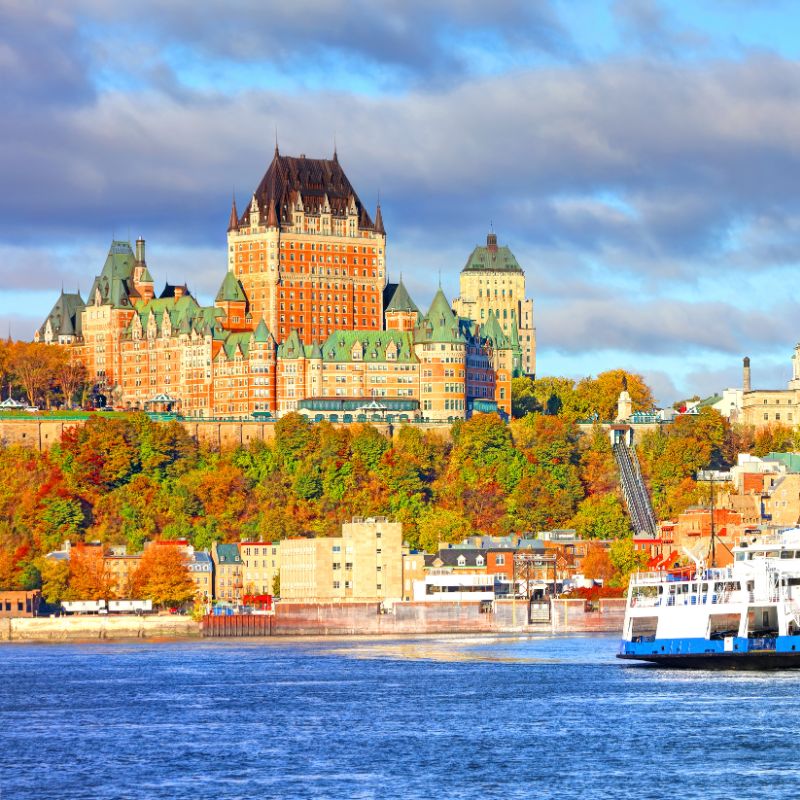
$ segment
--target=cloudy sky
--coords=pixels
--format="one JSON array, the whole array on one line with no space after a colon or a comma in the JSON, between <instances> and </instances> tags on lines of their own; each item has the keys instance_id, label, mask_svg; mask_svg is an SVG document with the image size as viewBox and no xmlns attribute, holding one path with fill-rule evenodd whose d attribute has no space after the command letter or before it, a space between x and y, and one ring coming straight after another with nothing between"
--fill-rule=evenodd
<instances>
[{"instance_id":1,"label":"cloudy sky","mask_svg":"<svg viewBox=\"0 0 800 800\"><path fill-rule=\"evenodd\" d=\"M244 201L256 186L271 159L276 129L282 152L329 158L337 141L339 158L364 202L372 209L380 195L389 241L389 274L402 273L419 305L430 302L440 270L446 293L457 295L459 270L491 225L524 265L537 316L539 373L581 376L620 366L646 374L663 402L740 383L741 356L752 356L754 385L782 386L789 376L789 358L800 333L800 305L795 285L800 253L800 4L786 0L699 0L693 3L650 0L281 0L132 0L0 1L0 330L28 339L63 286L85 290L101 266L111 238L145 237L154 280L186 280L199 299L210 302L226 268L225 235L232 191Z\"/></svg>"}]
</instances>

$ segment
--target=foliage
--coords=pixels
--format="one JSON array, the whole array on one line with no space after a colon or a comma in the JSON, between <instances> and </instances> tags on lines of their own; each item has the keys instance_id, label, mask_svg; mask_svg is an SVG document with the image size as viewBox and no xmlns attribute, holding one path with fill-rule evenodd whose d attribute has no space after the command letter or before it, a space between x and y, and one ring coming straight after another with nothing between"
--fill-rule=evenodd
<instances>
[{"instance_id":1,"label":"foliage","mask_svg":"<svg viewBox=\"0 0 800 800\"><path fill-rule=\"evenodd\" d=\"M181 546L160 542L153 542L145 549L138 567L132 577L132 594L136 599L150 599L156 607L173 606L180 605L194 598L196 589L187 565L187 558Z\"/></svg>"}]
</instances>

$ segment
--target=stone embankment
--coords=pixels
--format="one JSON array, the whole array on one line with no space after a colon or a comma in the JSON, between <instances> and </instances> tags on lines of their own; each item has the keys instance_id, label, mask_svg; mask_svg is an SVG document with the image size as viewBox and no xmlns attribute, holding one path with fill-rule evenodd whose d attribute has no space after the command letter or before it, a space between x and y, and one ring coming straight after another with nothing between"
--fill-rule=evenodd
<instances>
[{"instance_id":1,"label":"stone embankment","mask_svg":"<svg viewBox=\"0 0 800 800\"><path fill-rule=\"evenodd\" d=\"M159 615L143 616L130 615L100 616L76 616L0 619L0 641L54 641L145 638L175 638L198 637L201 631L200 624L188 616L163 616Z\"/></svg>"},{"instance_id":2,"label":"stone embankment","mask_svg":"<svg viewBox=\"0 0 800 800\"><path fill-rule=\"evenodd\" d=\"M105 639L143 639L213 637L374 635L396 636L434 634L565 633L621 633L625 600L601 600L594 608L579 600L559 600L529 607L525 601L502 600L493 604L424 602L396 603L386 608L377 603L342 603L336 604L278 603L274 614L266 616L237 615L229 616L206 616L201 624L186 616L136 616L132 615L96 616L73 616L0 619L0 641L81 641Z\"/></svg>"}]
</instances>

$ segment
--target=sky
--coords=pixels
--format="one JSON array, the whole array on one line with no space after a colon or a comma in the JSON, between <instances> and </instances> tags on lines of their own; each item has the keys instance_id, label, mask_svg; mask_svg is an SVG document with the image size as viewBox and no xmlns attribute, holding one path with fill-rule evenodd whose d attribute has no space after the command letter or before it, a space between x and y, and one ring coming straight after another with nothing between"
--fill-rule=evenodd
<instances>
[{"instance_id":1,"label":"sky","mask_svg":"<svg viewBox=\"0 0 800 800\"><path fill-rule=\"evenodd\" d=\"M458 296L458 273L492 226L526 271L538 335L537 374L577 377L621 367L644 375L663 404L741 384L741 358L751 356L754 388L782 388L790 376L790 358L799 335L800 304L794 282L800 260L800 4L786 0L696 0L692 3L651 0L282 0L130 0L110 4L105 0L0 0L0 332L29 340L62 289L86 291L102 265L112 238L146 238L149 269L157 283L186 281L200 301L210 303L226 271L226 231L232 193L245 204L271 161L276 134L283 154L330 158L334 150L362 200L373 213L379 197L387 233L387 261L391 280L401 274L417 304L427 308L440 278L448 297Z\"/></svg>"}]
</instances>

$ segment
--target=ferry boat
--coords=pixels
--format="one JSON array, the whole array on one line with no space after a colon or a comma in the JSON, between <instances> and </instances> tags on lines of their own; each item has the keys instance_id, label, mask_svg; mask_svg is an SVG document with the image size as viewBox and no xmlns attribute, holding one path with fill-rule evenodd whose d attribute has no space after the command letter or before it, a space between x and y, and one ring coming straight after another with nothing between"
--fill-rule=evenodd
<instances>
[{"instance_id":1,"label":"ferry boat","mask_svg":"<svg viewBox=\"0 0 800 800\"><path fill-rule=\"evenodd\" d=\"M692 557L695 565L679 570L639 573L632 576L628 592L622 639L618 658L682 667L775 668L800 665L800 528L744 541L732 549L733 563L725 568L707 567L703 561Z\"/></svg>"}]
</instances>

